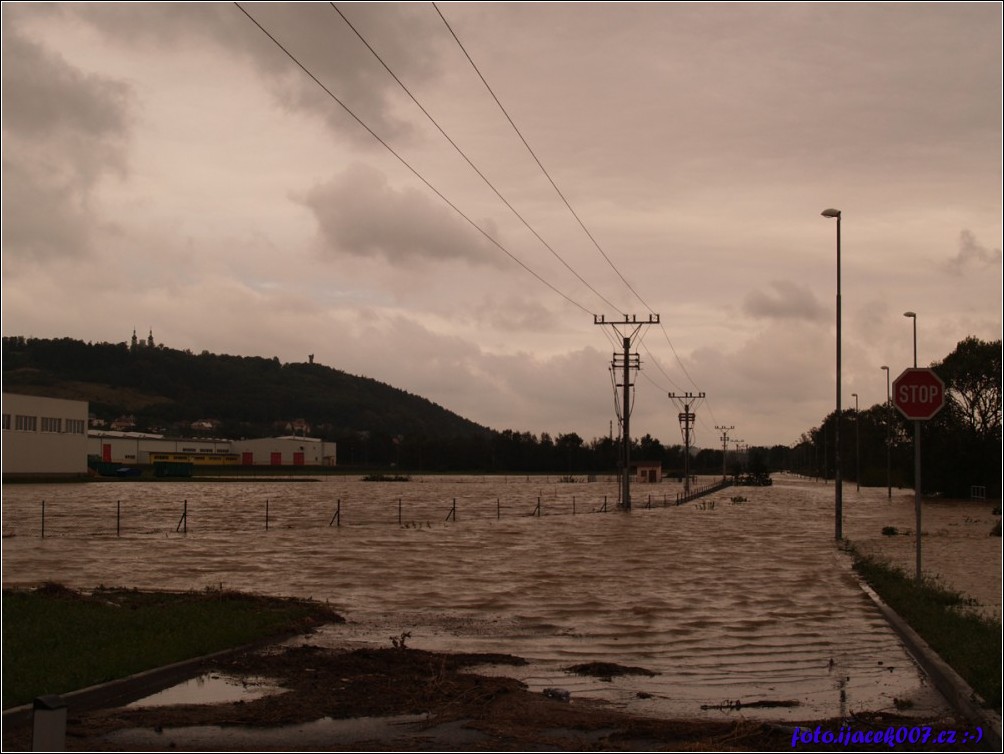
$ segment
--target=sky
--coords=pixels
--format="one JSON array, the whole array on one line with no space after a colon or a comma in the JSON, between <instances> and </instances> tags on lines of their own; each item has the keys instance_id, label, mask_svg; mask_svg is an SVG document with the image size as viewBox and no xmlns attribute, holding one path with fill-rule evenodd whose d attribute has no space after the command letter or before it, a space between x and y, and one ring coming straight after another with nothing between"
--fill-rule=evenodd
<instances>
[{"instance_id":1,"label":"sky","mask_svg":"<svg viewBox=\"0 0 1004 754\"><path fill-rule=\"evenodd\" d=\"M836 408L837 221L819 213L840 209L841 402L865 409L886 399L886 377L913 365L913 310L920 366L944 359L965 336L997 341L1002 332L1002 11L1000 3L185 3L4 3L2 7L2 335L125 343L136 333L172 348L320 363L418 394L491 429L597 438L616 432L618 397L610 366L626 335L637 358L630 434L680 444L681 396L692 395L696 446L720 447L722 434L749 445L791 445Z\"/></svg>"}]
</instances>

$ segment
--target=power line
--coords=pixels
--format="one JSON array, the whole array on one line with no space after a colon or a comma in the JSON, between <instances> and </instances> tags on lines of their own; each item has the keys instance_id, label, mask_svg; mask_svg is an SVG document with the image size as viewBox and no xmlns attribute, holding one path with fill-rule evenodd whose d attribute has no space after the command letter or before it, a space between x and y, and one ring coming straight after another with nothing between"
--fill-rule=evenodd
<instances>
[{"instance_id":1,"label":"power line","mask_svg":"<svg viewBox=\"0 0 1004 754\"><path fill-rule=\"evenodd\" d=\"M371 128L347 105L315 76L312 72L238 2L234 2L236 6L253 23L309 77L350 116L394 156L404 166L444 202L490 242L540 282L586 314L594 314L553 285L513 254L504 246L478 225L442 193L402 156Z\"/></svg>"},{"instance_id":2,"label":"power line","mask_svg":"<svg viewBox=\"0 0 1004 754\"><path fill-rule=\"evenodd\" d=\"M555 257L581 282L593 293L614 311L619 311L617 307L598 291L575 270L568 263L530 224L503 195L420 102L334 2L329 2L329 4L373 55L453 148L505 205L541 243Z\"/></svg>"},{"instance_id":3,"label":"power line","mask_svg":"<svg viewBox=\"0 0 1004 754\"><path fill-rule=\"evenodd\" d=\"M528 142L500 100L435 2L433 6L459 47L513 129L571 214L600 254L628 289L649 312L654 315L654 311L618 269L569 202ZM696 388L698 384L693 380L676 351L665 329L665 325L659 323L664 335L676 359L684 373Z\"/></svg>"},{"instance_id":4,"label":"power line","mask_svg":"<svg viewBox=\"0 0 1004 754\"><path fill-rule=\"evenodd\" d=\"M455 32L434 1L433 6L460 48L522 142L567 208L595 247L626 286L641 302L650 313L654 312L624 277L613 263L588 229L555 182L513 120L489 84Z\"/></svg>"}]
</instances>

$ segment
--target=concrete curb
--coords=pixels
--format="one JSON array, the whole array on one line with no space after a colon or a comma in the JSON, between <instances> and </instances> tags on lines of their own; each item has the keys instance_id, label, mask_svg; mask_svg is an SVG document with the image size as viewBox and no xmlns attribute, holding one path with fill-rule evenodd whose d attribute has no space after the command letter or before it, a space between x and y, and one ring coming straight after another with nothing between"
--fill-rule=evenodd
<instances>
[{"instance_id":1,"label":"concrete curb","mask_svg":"<svg viewBox=\"0 0 1004 754\"><path fill-rule=\"evenodd\" d=\"M857 578L860 587L873 602L887 621L902 639L908 651L932 680L937 689L957 712L971 722L983 728L988 741L1000 749L1002 744L1002 722L1000 716L982 706L983 700L954 669L950 666L868 585Z\"/></svg>"}]
</instances>

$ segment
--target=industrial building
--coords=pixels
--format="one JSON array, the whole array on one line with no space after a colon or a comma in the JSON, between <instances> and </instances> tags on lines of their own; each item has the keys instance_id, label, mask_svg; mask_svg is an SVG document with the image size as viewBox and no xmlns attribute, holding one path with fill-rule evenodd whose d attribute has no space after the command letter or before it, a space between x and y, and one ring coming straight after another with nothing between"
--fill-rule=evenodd
<instances>
[{"instance_id":1,"label":"industrial building","mask_svg":"<svg viewBox=\"0 0 1004 754\"><path fill-rule=\"evenodd\" d=\"M3 432L2 437L2 471L4 476L33 475L86 476L87 472L87 436L88 402L8 393L2 393Z\"/></svg>"},{"instance_id":2,"label":"industrial building","mask_svg":"<svg viewBox=\"0 0 1004 754\"><path fill-rule=\"evenodd\" d=\"M243 465L250 466L334 466L336 461L336 445L316 438L292 436L246 440L230 440L215 438L170 438L159 435L131 432L91 431L88 443L88 453L106 463L129 465L147 465L159 462L184 462L199 466Z\"/></svg>"},{"instance_id":3,"label":"industrial building","mask_svg":"<svg viewBox=\"0 0 1004 754\"><path fill-rule=\"evenodd\" d=\"M48 475L84 476L88 474L89 459L120 467L144 467L164 462L185 463L197 466L334 466L336 462L336 444L315 438L292 436L246 440L231 440L216 438L171 438L155 434L119 431L88 430L88 402L3 392L2 470L4 477Z\"/></svg>"},{"instance_id":4,"label":"industrial building","mask_svg":"<svg viewBox=\"0 0 1004 754\"><path fill-rule=\"evenodd\" d=\"M88 439L88 454L106 463L130 465L145 465L161 460L180 460L154 457L167 454L174 455L198 456L198 462L193 458L185 459L203 465L217 465L237 462L236 457L232 456L231 441L227 440L198 438L167 438L162 435L134 432L91 430Z\"/></svg>"},{"instance_id":5,"label":"industrial building","mask_svg":"<svg viewBox=\"0 0 1004 754\"><path fill-rule=\"evenodd\" d=\"M235 441L231 443L232 452L239 454L241 465L265 465L278 466L285 465L332 466L336 465L336 444L318 439L299 436L286 436L282 437Z\"/></svg>"}]
</instances>

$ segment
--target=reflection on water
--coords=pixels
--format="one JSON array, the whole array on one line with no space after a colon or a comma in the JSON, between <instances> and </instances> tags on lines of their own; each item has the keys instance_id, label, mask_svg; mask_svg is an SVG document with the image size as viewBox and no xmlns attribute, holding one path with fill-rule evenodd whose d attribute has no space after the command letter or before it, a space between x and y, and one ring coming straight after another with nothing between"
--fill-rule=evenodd
<instances>
[{"instance_id":1,"label":"reflection on water","mask_svg":"<svg viewBox=\"0 0 1004 754\"><path fill-rule=\"evenodd\" d=\"M328 600L350 620L346 625L328 627L317 640L335 645L390 644L389 638L410 630L409 646L426 649L511 652L533 660L527 668L496 671L520 677L533 688L560 687L647 714L736 714L736 702L797 702L797 706L742 708L743 715L804 720L863 710L894 709L895 699L913 701L916 713L930 718L940 704L887 624L854 582L848 559L833 547L832 487L783 477L773 487L727 490L682 506L671 505L679 486L669 483L635 487L633 512L593 513L616 505L615 481L563 483L543 478L424 477L408 483L371 483L330 477L314 483L114 484L11 486L4 489L4 585L52 580L83 588L99 585L178 589L223 587ZM563 668L593 660L639 666L658 673L601 679L568 675ZM46 538L40 538L40 500L46 499ZM175 532L187 500L187 535ZM445 520L456 501L456 522ZM340 506L340 526L329 525ZM122 536L115 536L117 507Z\"/></svg>"},{"instance_id":2,"label":"reflection on water","mask_svg":"<svg viewBox=\"0 0 1004 754\"><path fill-rule=\"evenodd\" d=\"M132 702L127 707L145 707L184 704L211 704L247 701L283 691L268 679L245 679L216 674L203 674L159 692Z\"/></svg>"}]
</instances>

